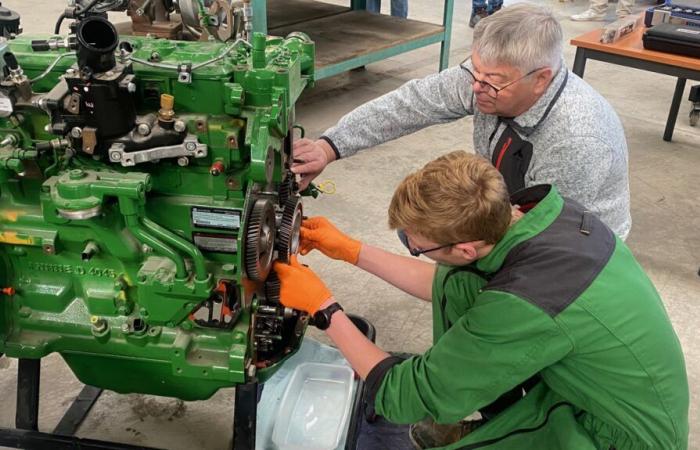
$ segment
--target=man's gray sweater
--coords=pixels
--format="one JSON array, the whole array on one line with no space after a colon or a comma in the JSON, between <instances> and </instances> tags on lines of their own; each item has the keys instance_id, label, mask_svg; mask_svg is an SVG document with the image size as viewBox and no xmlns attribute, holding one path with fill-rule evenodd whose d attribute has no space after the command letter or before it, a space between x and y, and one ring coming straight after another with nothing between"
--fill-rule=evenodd
<instances>
[{"instance_id":1,"label":"man's gray sweater","mask_svg":"<svg viewBox=\"0 0 700 450\"><path fill-rule=\"evenodd\" d=\"M628 153L624 131L618 116L608 102L582 79L570 72L563 64L544 94L529 110L509 122L519 136L533 145L532 158L525 174L525 187L541 184L555 184L563 196L574 199L596 213L622 239L626 238L631 227L629 204ZM472 88L463 69L455 67L419 80L412 80L401 87L361 106L346 115L322 136L331 142L340 157L347 157L361 150L414 132L431 125L449 122L471 114L474 119L474 150L490 160L507 123L495 116L481 113L476 106Z\"/></svg>"}]
</instances>

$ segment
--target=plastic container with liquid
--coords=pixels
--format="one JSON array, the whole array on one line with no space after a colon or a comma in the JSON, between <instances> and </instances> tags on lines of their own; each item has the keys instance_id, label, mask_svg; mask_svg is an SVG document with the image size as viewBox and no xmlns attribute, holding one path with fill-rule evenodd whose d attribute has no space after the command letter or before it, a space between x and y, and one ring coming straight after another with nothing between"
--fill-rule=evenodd
<instances>
[{"instance_id":1,"label":"plastic container with liquid","mask_svg":"<svg viewBox=\"0 0 700 450\"><path fill-rule=\"evenodd\" d=\"M352 403L352 395L354 376L353 370L347 366L318 363L303 363L296 368L284 393L273 429L272 440L279 450L332 450L337 447L346 427Z\"/></svg>"}]
</instances>

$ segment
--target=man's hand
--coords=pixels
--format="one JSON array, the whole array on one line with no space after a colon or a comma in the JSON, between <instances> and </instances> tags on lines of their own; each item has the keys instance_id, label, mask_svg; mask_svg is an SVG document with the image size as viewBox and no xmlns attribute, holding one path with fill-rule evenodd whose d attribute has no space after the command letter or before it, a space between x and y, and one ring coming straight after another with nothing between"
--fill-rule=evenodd
<instances>
[{"instance_id":1,"label":"man's hand","mask_svg":"<svg viewBox=\"0 0 700 450\"><path fill-rule=\"evenodd\" d=\"M336 159L336 155L329 143L323 139L319 139L315 141L308 139L301 139L294 142L293 151L293 157L294 161L291 169L293 173L301 175L299 186L301 190L305 189L313 179L317 177L324 169L327 165Z\"/></svg>"},{"instance_id":2,"label":"man's hand","mask_svg":"<svg viewBox=\"0 0 700 450\"><path fill-rule=\"evenodd\" d=\"M296 256L291 256L289 264L285 264L278 261L274 262L274 269L278 276L281 284L280 297L281 302L284 306L303 311L313 315L328 299L332 298L332 293L311 269L299 263Z\"/></svg>"},{"instance_id":3,"label":"man's hand","mask_svg":"<svg viewBox=\"0 0 700 450\"><path fill-rule=\"evenodd\" d=\"M318 249L327 256L333 259L346 261L354 265L357 264L360 252L362 246L361 242L351 238L340 231L325 217L317 216L303 221L300 234L301 238L300 251L302 255L307 255L312 249Z\"/></svg>"}]
</instances>

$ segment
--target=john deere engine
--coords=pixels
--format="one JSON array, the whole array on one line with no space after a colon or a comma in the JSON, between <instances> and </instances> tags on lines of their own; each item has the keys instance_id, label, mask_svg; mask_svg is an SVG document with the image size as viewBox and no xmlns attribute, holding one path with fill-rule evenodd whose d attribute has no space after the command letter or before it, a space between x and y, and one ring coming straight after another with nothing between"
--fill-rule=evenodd
<instances>
[{"instance_id":1,"label":"john deere engine","mask_svg":"<svg viewBox=\"0 0 700 450\"><path fill-rule=\"evenodd\" d=\"M0 352L14 358L39 358L58 351L82 382L120 392L136 392L177 397L188 400L209 398L218 388L254 381L264 381L300 345L308 318L279 304L279 284L270 269L274 259L286 260L297 251L303 204L289 167L295 102L313 78L314 44L301 34L278 39L255 34L249 42L187 42L118 35L111 23L98 13L77 20L69 37L20 37L0 43L0 342Z\"/></svg>"}]
</instances>

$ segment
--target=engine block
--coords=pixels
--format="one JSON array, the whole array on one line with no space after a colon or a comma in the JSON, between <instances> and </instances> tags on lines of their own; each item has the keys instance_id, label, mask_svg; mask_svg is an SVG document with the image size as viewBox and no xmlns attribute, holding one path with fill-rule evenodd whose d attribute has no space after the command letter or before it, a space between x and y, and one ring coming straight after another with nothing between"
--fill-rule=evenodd
<instances>
[{"instance_id":1,"label":"engine block","mask_svg":"<svg viewBox=\"0 0 700 450\"><path fill-rule=\"evenodd\" d=\"M304 315L279 304L279 283L271 269L274 258L284 260L297 251L303 203L290 168L295 103L304 89L313 84L314 46L302 33L280 38L254 34L250 42L188 42L119 35L104 16L94 15L75 22L68 38L22 36L0 43L0 285L0 353L17 358L39 358L58 351L81 382L123 393L134 392L177 397L186 400L207 399L220 388L267 379L300 344L309 318Z\"/></svg>"}]
</instances>

